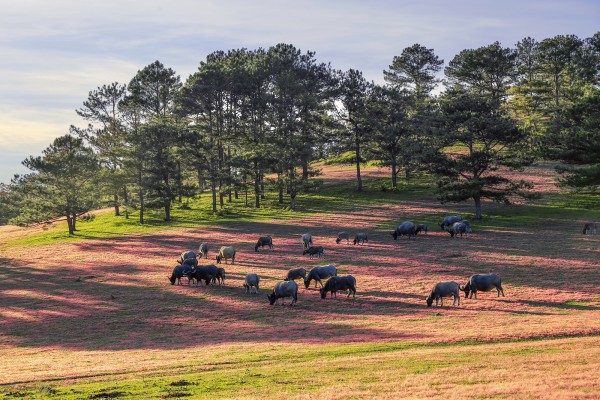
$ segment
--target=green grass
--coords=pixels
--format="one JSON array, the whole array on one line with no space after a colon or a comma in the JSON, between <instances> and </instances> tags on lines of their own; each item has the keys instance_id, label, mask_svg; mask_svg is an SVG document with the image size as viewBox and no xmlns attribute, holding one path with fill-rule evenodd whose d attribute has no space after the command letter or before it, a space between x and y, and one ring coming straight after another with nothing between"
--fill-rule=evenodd
<instances>
[{"instance_id":1,"label":"green grass","mask_svg":"<svg viewBox=\"0 0 600 400\"><path fill-rule=\"evenodd\" d=\"M129 373L116 373L76 379L68 379L0 387L0 398L7 399L31 398L40 399L52 398L69 399L143 398L150 399L190 397L201 399L238 398L280 398L284 392L286 397L314 394L331 387L342 387L351 384L364 388L373 396L385 394L379 386L383 378L399 382L410 376L425 374L435 376L449 369L461 370L466 367L473 368L473 359L481 360L506 357L511 359L545 353L559 353L565 351L564 347L547 337L530 340L487 342L467 341L433 344L393 342L389 343L330 344L296 347L288 344L266 345L259 349L230 351L221 348L207 354L200 359L188 359L158 370ZM469 386L482 382L477 380L459 380L457 384ZM496 346L514 342L515 347L501 349ZM478 369L485 370L487 365L480 363ZM426 351L428 356L424 357L421 351Z\"/></svg>"},{"instance_id":2,"label":"green grass","mask_svg":"<svg viewBox=\"0 0 600 400\"><path fill-rule=\"evenodd\" d=\"M68 235L66 223L62 223L43 232L4 242L0 246L26 246L50 244L88 239L108 238L134 234L146 234L166 229L193 228L212 225L276 219L283 220L321 213L341 213L360 210L361 206L390 204L397 205L422 199L436 203L435 179L427 174L416 175L409 181L399 178L398 187L392 191L389 177L363 179L363 193L356 192L356 182L330 180L308 193L298 195L296 210L289 210L289 197L285 196L283 205L278 203L277 193L273 191L266 193L266 199L261 200L261 208L254 208L254 198L249 194L248 207L243 194L229 202L226 198L224 206L213 214L210 193L204 193L197 198L185 198L182 204L174 203L170 222L164 222L164 210L145 210L145 224L139 224L139 215L137 211L131 212L128 219L123 215L117 217L112 213L95 215L88 221L78 221L76 235ZM549 195L525 205L516 205L488 211L484 203L484 219L476 222L478 229L510 229L515 226L534 226L550 219L575 220L587 219L595 220L600 206L600 194L588 192L583 193L566 192ZM418 223L424 223L434 227L442 217L442 213L420 216ZM472 219L473 215L462 213L466 219Z\"/></svg>"},{"instance_id":3,"label":"green grass","mask_svg":"<svg viewBox=\"0 0 600 400\"><path fill-rule=\"evenodd\" d=\"M134 234L147 234L165 229L192 228L237 222L245 222L265 220L283 220L321 213L343 212L355 210L362 205L399 203L404 200L415 199L428 193L430 185L428 181L420 179L400 185L398 190L392 190L387 187L389 179L374 179L365 182L363 193L357 193L355 187L344 182L323 185L309 193L304 193L298 196L296 210L289 210L289 196L284 197L284 205L278 204L278 193L271 191L266 194L266 199L261 200L261 208L254 208L254 197L249 197L247 207L243 194L230 202L226 199L223 207L219 207L216 213L212 212L211 198L209 193L204 193L198 198L184 198L183 205L175 202L172 208L170 222L164 221L164 210L146 210L144 216L144 224L139 224L139 213L133 210L127 219L123 213L118 217L112 212L96 215L92 212L92 218L86 221L78 221L75 235L69 236L66 221L37 234L3 242L0 246L27 246L51 244L89 239L108 238Z\"/></svg>"}]
</instances>

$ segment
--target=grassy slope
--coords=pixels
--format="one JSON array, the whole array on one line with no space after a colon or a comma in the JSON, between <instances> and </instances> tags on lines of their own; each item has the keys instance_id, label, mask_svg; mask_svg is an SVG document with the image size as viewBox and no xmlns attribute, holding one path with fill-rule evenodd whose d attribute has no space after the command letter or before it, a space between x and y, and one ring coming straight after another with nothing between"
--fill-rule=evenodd
<instances>
[{"instance_id":1,"label":"grassy slope","mask_svg":"<svg viewBox=\"0 0 600 400\"><path fill-rule=\"evenodd\" d=\"M208 352L193 350L184 356L165 356L160 365L152 365L149 361L163 358L156 352L147 353L143 366L123 373L109 373L44 381L4 389L5 398L36 397L52 397L64 399L99 398L166 398L187 397L211 399L218 398L310 398L315 399L332 398L427 398L436 397L455 398L467 396L471 398L536 398L548 396L554 398L596 398L598 378L588 372L600 368L600 345L597 337L554 339L477 344L464 343L429 345L396 343L295 346L265 343L258 350L249 346L213 347Z\"/></svg>"},{"instance_id":2,"label":"grassy slope","mask_svg":"<svg viewBox=\"0 0 600 400\"><path fill-rule=\"evenodd\" d=\"M221 216L213 217L204 198L189 211L175 211L176 222L167 228L156 216L147 227L107 214L98 214L94 221L81 224L76 238L66 238L61 225L35 234L4 235L0 249L0 292L4 306L0 318L0 383L0 398L282 398L380 398L475 397L520 398L594 398L600 380L593 373L600 362L600 303L597 238L578 236L580 221L594 219L594 196L583 196L587 202L553 191L539 204L508 207L486 205L487 217L469 240L453 241L436 231L418 241L391 243L384 232L398 220L415 218L433 226L443 213L469 213L471 207L437 205L421 180L406 186L399 192L382 191L382 173L370 169L366 194L356 195L346 180L352 177L350 168L333 168L325 172L326 184L317 195L300 198L298 213L270 208L255 210L231 204ZM263 288L269 288L291 266L320 263L297 259L297 235L308 227L326 244L328 259L360 280L357 300L320 301L313 290L301 289L299 306L291 310L265 306L262 296L240 297L241 278L251 268L264 278ZM164 273L179 250L208 236L218 243L234 242L247 249L261 232L275 233L277 251L268 257L243 250L238 265L229 267L227 288L195 288L165 286ZM493 267L506 279L507 299L484 294L477 302L464 299L461 308L424 309L423 298L434 280L458 279ZM368 228L372 240L367 248L337 247L325 239L341 229L354 230L358 225ZM131 252L138 254L144 249L142 258L131 260ZM140 274L138 280L131 280L130 273Z\"/></svg>"}]
</instances>

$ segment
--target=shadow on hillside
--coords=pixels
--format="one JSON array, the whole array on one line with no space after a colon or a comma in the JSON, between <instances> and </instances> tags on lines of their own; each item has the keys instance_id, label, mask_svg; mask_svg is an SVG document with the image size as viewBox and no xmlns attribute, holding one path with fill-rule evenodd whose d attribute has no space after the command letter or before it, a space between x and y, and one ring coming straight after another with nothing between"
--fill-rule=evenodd
<instances>
[{"instance_id":1,"label":"shadow on hillside","mask_svg":"<svg viewBox=\"0 0 600 400\"><path fill-rule=\"evenodd\" d=\"M89 275L81 276L81 270L69 268L54 269L52 273L36 267L12 266L3 270L5 278L0 283L2 302L0 334L12 345L23 347L61 347L80 350L119 349L172 349L196 346L197 342L189 338L201 338L212 343L231 342L253 342L259 338L264 341L287 342L299 340L321 342L338 342L375 339L403 340L402 334L348 325L348 319L364 314L363 307L368 306L372 313L401 314L409 312L410 304L398 301L376 306L367 299L347 299L342 295L337 299L320 300L316 291L300 288L298 304L294 307L270 306L266 298L268 290L262 289L259 295L244 294L242 286L204 287L169 285L166 278L157 286L135 280L137 274L148 273L134 264L111 269L107 268L102 276ZM229 281L234 277L240 279L241 274L232 274ZM343 325L344 329L335 328Z\"/></svg>"},{"instance_id":2,"label":"shadow on hillside","mask_svg":"<svg viewBox=\"0 0 600 400\"><path fill-rule=\"evenodd\" d=\"M597 295L600 274L593 240L569 231L569 222L555 221L545 227L514 226L509 230L484 230L473 224L475 233L467 238L452 238L446 233L432 229L428 235L394 241L389 234L397 222L423 215L425 220L436 220L441 208L429 214L425 206L406 217L401 214L422 204L406 202L400 208L375 206L357 211L352 206L335 215L317 214L287 221L231 222L220 225L145 235L90 240L69 244L78 254L59 254L48 260L44 254L31 263L27 258L12 260L0 258L0 335L10 345L26 347L58 347L87 350L114 349L173 349L197 346L199 342L348 342L378 340L405 340L409 335L387 326L352 324L356 320L381 316L418 317L426 313L425 298L432 285L440 280L455 280L463 285L472 273L496 272L502 277L507 295L521 285L541 292L564 285L579 293ZM340 293L337 299L321 300L314 286L307 290L299 280L299 302L295 307L269 306L266 297L275 281L281 280L288 269L301 266L307 268L330 263L357 277L357 298L353 300ZM203 240L211 244L210 257L200 264L212 264L219 246L234 245L238 250L235 267L223 264L227 271L226 287L170 286L167 279L181 251L195 250ZM598 311L599 306L517 299L505 301L509 308L485 310L477 308L463 311L469 313L486 312L529 315L557 315L551 310ZM302 256L300 234L313 233L316 245L324 245L326 258L311 260ZM367 232L370 242L365 246L335 245L335 237L340 230ZM260 295L245 295L241 284L245 274L259 268L262 282ZM255 239L266 234L274 236L275 251L254 252Z\"/></svg>"},{"instance_id":3,"label":"shadow on hillside","mask_svg":"<svg viewBox=\"0 0 600 400\"><path fill-rule=\"evenodd\" d=\"M517 302L533 307L543 307L561 309L569 310L586 311L600 311L600 306L596 305L576 304L565 302L538 301L526 300L518 300Z\"/></svg>"}]
</instances>

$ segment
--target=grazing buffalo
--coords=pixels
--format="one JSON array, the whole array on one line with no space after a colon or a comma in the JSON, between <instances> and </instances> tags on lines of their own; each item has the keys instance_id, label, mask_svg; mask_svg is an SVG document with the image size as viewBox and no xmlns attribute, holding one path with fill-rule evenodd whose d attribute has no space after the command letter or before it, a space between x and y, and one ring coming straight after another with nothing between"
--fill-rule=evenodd
<instances>
[{"instance_id":1,"label":"grazing buffalo","mask_svg":"<svg viewBox=\"0 0 600 400\"><path fill-rule=\"evenodd\" d=\"M315 286L316 288L318 283L323 287L321 279L325 279L333 276L337 276L337 270L335 266L331 265L326 266L319 266L315 267L309 272L307 276L304 280L305 287L308 288L310 284L311 280L315 280Z\"/></svg>"},{"instance_id":2,"label":"grazing buffalo","mask_svg":"<svg viewBox=\"0 0 600 400\"><path fill-rule=\"evenodd\" d=\"M301 239L303 246L304 249L306 249L313 244L312 235L308 233L301 235Z\"/></svg>"},{"instance_id":3,"label":"grazing buffalo","mask_svg":"<svg viewBox=\"0 0 600 400\"><path fill-rule=\"evenodd\" d=\"M270 236L262 236L264 237L259 237L259 238L255 246L255 252L258 252L259 247L263 248L266 246L270 247L269 248L269 249L273 249L272 237Z\"/></svg>"},{"instance_id":4,"label":"grazing buffalo","mask_svg":"<svg viewBox=\"0 0 600 400\"><path fill-rule=\"evenodd\" d=\"M597 234L597 223L595 222L589 222L584 224L583 233L584 235L589 234Z\"/></svg>"},{"instance_id":5,"label":"grazing buffalo","mask_svg":"<svg viewBox=\"0 0 600 400\"><path fill-rule=\"evenodd\" d=\"M275 304L275 303L280 297L282 305L284 305L284 297L292 297L292 301L290 306L297 302L297 298L298 286L295 281L283 281L276 284L271 294L267 296L271 305Z\"/></svg>"},{"instance_id":6,"label":"grazing buffalo","mask_svg":"<svg viewBox=\"0 0 600 400\"><path fill-rule=\"evenodd\" d=\"M312 259L315 254L318 258L325 255L324 254L324 250L322 246L312 246L307 249L303 251L303 255L304 255L308 254L310 259Z\"/></svg>"},{"instance_id":7,"label":"grazing buffalo","mask_svg":"<svg viewBox=\"0 0 600 400\"><path fill-rule=\"evenodd\" d=\"M224 284L225 278L225 269L220 267L218 267L216 271L215 280L214 278L213 283L215 283L216 282L219 286L222 284Z\"/></svg>"},{"instance_id":8,"label":"grazing buffalo","mask_svg":"<svg viewBox=\"0 0 600 400\"><path fill-rule=\"evenodd\" d=\"M294 280L300 278L304 279L306 276L306 270L303 268L295 268L297 269L292 269L288 271L286 278L283 280L288 281Z\"/></svg>"},{"instance_id":9,"label":"grazing buffalo","mask_svg":"<svg viewBox=\"0 0 600 400\"><path fill-rule=\"evenodd\" d=\"M207 266L201 266L197 267L188 273L188 276L191 280L192 278L196 280L196 284L199 285L201 281L204 281L206 286L210 284L214 284L218 271L217 267L214 265Z\"/></svg>"},{"instance_id":10,"label":"grazing buffalo","mask_svg":"<svg viewBox=\"0 0 600 400\"><path fill-rule=\"evenodd\" d=\"M198 265L197 257L195 252L191 251L182 252L179 259L177 259L177 263L183 265L188 265L192 267L194 267Z\"/></svg>"},{"instance_id":11,"label":"grazing buffalo","mask_svg":"<svg viewBox=\"0 0 600 400\"><path fill-rule=\"evenodd\" d=\"M453 296L453 306L457 301L460 307L459 284L455 282L440 282L435 285L429 295L426 299L427 306L431 308L434 298L436 303L436 307L438 307L438 300L441 300L441 305L443 308L443 298Z\"/></svg>"},{"instance_id":12,"label":"grazing buffalo","mask_svg":"<svg viewBox=\"0 0 600 400\"><path fill-rule=\"evenodd\" d=\"M337 297L337 291L344 290L348 290L348 298L352 294L355 299L356 290L355 288L356 284L356 280L351 274L346 276L335 276L330 278L326 283L320 290L320 294L322 299L326 299L327 292L330 292L330 297Z\"/></svg>"},{"instance_id":13,"label":"grazing buffalo","mask_svg":"<svg viewBox=\"0 0 600 400\"><path fill-rule=\"evenodd\" d=\"M222 246L219 251L219 253L216 257L216 258L217 263L221 263L221 262L224 258L226 265L228 259L231 259L231 264L234 264L235 260L236 251L233 247L229 246Z\"/></svg>"},{"instance_id":14,"label":"grazing buffalo","mask_svg":"<svg viewBox=\"0 0 600 400\"><path fill-rule=\"evenodd\" d=\"M182 264L184 265L179 265L174 268L172 272L172 275L168 278L171 283L171 285L174 285L176 280L178 281L178 285L182 285L181 278L184 276L190 276L188 275L192 270L192 266L187 264ZM188 285L189 283L189 278L188 280Z\"/></svg>"},{"instance_id":15,"label":"grazing buffalo","mask_svg":"<svg viewBox=\"0 0 600 400\"><path fill-rule=\"evenodd\" d=\"M353 243L354 245L359 244L363 244L366 242L368 242L368 238L366 234L364 233L357 233L355 236Z\"/></svg>"},{"instance_id":16,"label":"grazing buffalo","mask_svg":"<svg viewBox=\"0 0 600 400\"><path fill-rule=\"evenodd\" d=\"M342 231L343 232L339 232L336 240L336 244L339 244L342 240L346 239L348 245L349 243L350 235L348 232Z\"/></svg>"},{"instance_id":17,"label":"grazing buffalo","mask_svg":"<svg viewBox=\"0 0 600 400\"><path fill-rule=\"evenodd\" d=\"M464 221L456 222L454 223L449 231L451 237L458 237L459 233L462 238L463 234L468 237L468 233L472 233L470 222L466 220L462 220Z\"/></svg>"},{"instance_id":18,"label":"grazing buffalo","mask_svg":"<svg viewBox=\"0 0 600 400\"><path fill-rule=\"evenodd\" d=\"M444 230L448 227L452 227L452 226L455 222L459 222L462 221L462 217L457 215L455 216L446 216L440 224L441 229Z\"/></svg>"},{"instance_id":19,"label":"grazing buffalo","mask_svg":"<svg viewBox=\"0 0 600 400\"><path fill-rule=\"evenodd\" d=\"M245 289L245 293L252 293L253 288L254 289L254 293L258 293L259 287L259 283L260 279L258 275L253 273L246 275L243 285Z\"/></svg>"},{"instance_id":20,"label":"grazing buffalo","mask_svg":"<svg viewBox=\"0 0 600 400\"><path fill-rule=\"evenodd\" d=\"M207 243L201 243L199 247L199 252L200 256L206 259L208 258L208 255L209 247Z\"/></svg>"},{"instance_id":21,"label":"grazing buffalo","mask_svg":"<svg viewBox=\"0 0 600 400\"><path fill-rule=\"evenodd\" d=\"M420 224L422 225L417 225L415 229L415 235L419 234L420 232L424 232L426 235L428 232L428 226L424 224Z\"/></svg>"},{"instance_id":22,"label":"grazing buffalo","mask_svg":"<svg viewBox=\"0 0 600 400\"><path fill-rule=\"evenodd\" d=\"M465 298L472 298L474 293L476 300L477 298L477 292L480 291L486 292L496 288L498 298L501 293L504 298L503 289L501 283L501 278L497 274L493 273L487 274L476 274L471 276L469 280L464 287L459 287L459 289L465 292Z\"/></svg>"},{"instance_id":23,"label":"grazing buffalo","mask_svg":"<svg viewBox=\"0 0 600 400\"><path fill-rule=\"evenodd\" d=\"M416 236L416 226L413 222L407 221L405 221L397 226L394 232L390 233L396 241L399 237L403 235L407 235L409 239L414 236Z\"/></svg>"}]
</instances>

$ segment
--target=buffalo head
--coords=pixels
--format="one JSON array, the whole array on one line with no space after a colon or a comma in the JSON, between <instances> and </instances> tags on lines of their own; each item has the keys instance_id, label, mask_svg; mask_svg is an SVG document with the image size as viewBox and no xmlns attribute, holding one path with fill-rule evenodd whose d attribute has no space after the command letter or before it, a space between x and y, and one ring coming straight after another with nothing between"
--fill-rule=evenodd
<instances>
[{"instance_id":1,"label":"buffalo head","mask_svg":"<svg viewBox=\"0 0 600 400\"><path fill-rule=\"evenodd\" d=\"M429 295L426 299L427 306L430 307L432 306L433 300L433 296L431 295Z\"/></svg>"},{"instance_id":2,"label":"buffalo head","mask_svg":"<svg viewBox=\"0 0 600 400\"><path fill-rule=\"evenodd\" d=\"M471 290L470 286L470 282L467 282L464 287L459 285L459 290L463 291L465 294L465 298L468 298L469 294Z\"/></svg>"}]
</instances>

